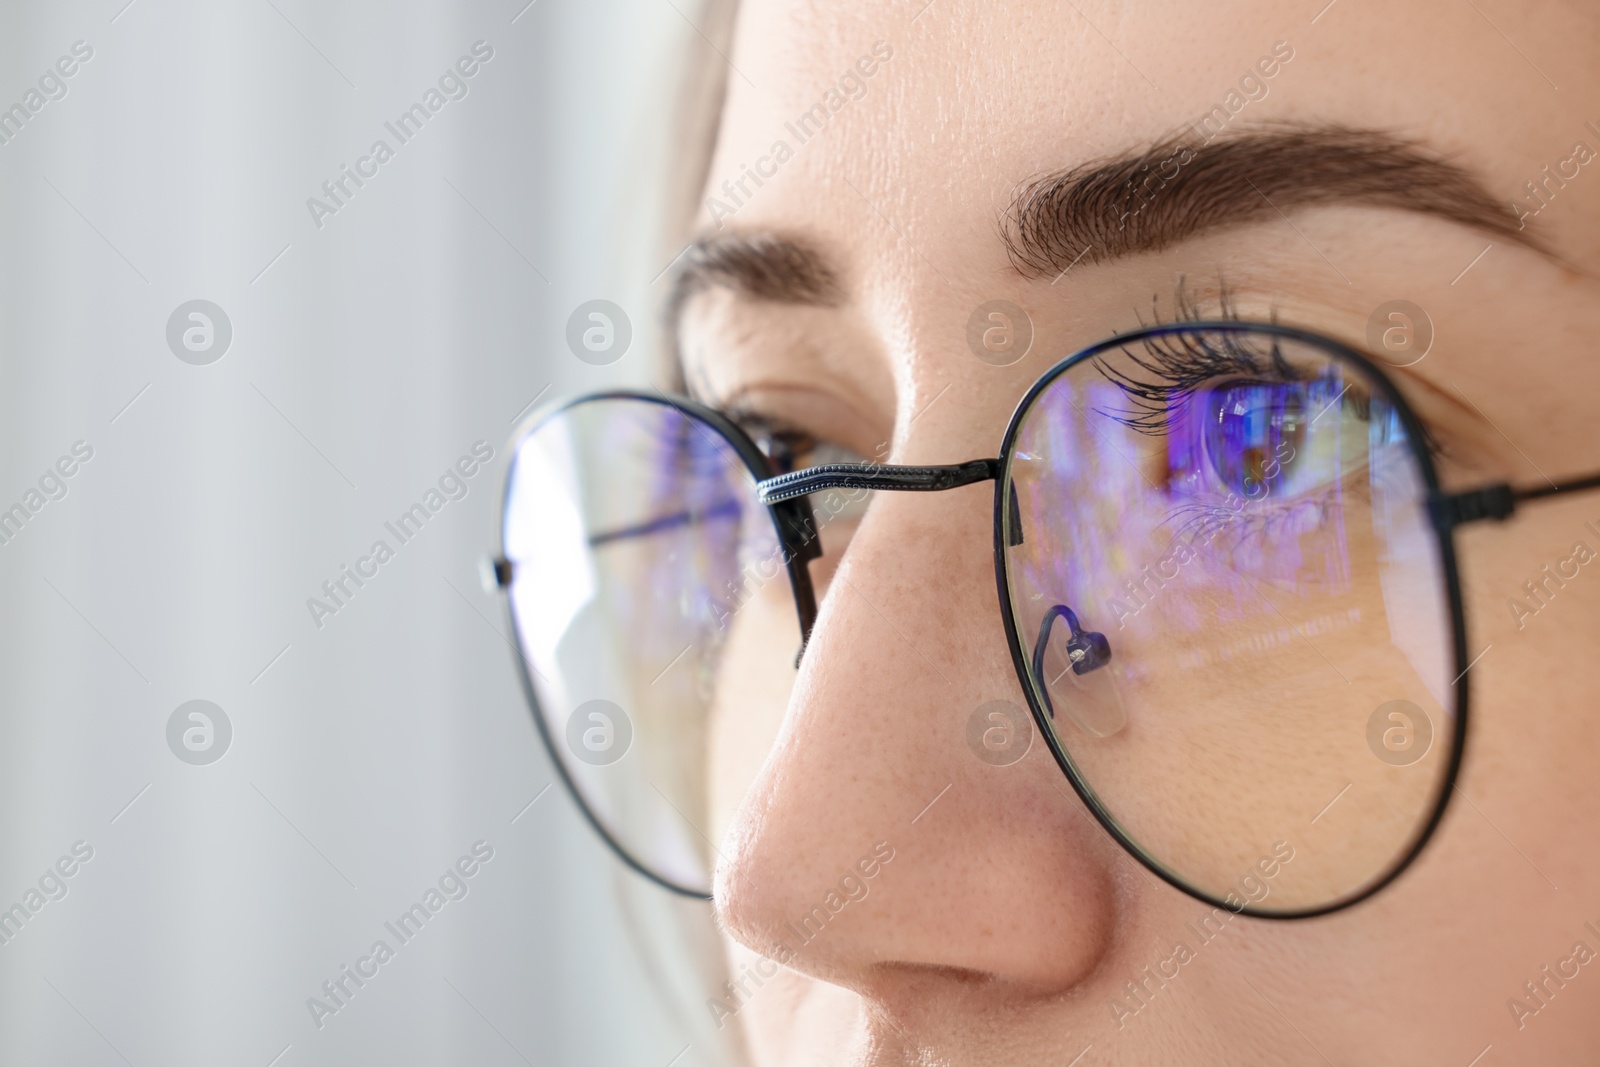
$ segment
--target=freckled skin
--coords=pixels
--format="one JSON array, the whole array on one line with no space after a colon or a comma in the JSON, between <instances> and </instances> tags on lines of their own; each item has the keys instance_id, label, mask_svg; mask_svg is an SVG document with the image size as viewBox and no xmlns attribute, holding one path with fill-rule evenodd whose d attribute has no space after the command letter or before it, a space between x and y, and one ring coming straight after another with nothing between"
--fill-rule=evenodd
<instances>
[{"instance_id":1,"label":"freckled skin","mask_svg":"<svg viewBox=\"0 0 1600 1067\"><path fill-rule=\"evenodd\" d=\"M1136 323L1155 295L1168 304L1178 275L1205 303L1225 281L1241 318L1270 316L1364 347L1368 316L1386 300L1407 299L1426 309L1437 335L1427 358L1396 377L1447 444L1440 476L1456 487L1503 479L1529 484L1600 470L1594 397L1600 396L1600 168L1579 161L1600 143L1600 20L1583 4L1336 3L1311 23L1318 4L936 3L913 21L920 3L750 0L739 14L728 97L706 196L785 139L795 152L722 223L723 231L800 235L831 258L846 296L835 308L803 308L706 292L684 309L685 375L708 398L747 397L866 457L887 440L892 463L952 463L993 454L1017 399L1058 358ZM711 807L721 842L715 899L734 974L818 904L876 841L890 842L897 855L736 1017L756 1064L985 1064L1090 1064L1467 1063L1492 1044L1483 1064L1573 1064L1600 1061L1600 974L1573 961L1576 941L1600 951L1600 856L1591 832L1600 813L1594 636L1600 632L1600 571L1587 564L1534 615L1509 608L1542 567L1570 559L1579 540L1600 550L1600 495L1562 497L1457 536L1472 652L1472 720L1459 792L1429 848L1399 880L1364 905L1299 923L1237 918L1203 945L1192 928L1211 909L1146 875L1089 817L1041 741L1010 767L975 760L964 737L970 711L989 699L1023 702L1001 627L991 564L991 489L986 484L938 494L879 494L828 571L832 576L802 668L795 671L791 608L776 585L737 620L713 724ZM1415 135L1519 210L1564 263L1449 222L1391 210L1330 205L1273 215L1127 260L1079 264L1055 283L1012 271L997 222L1021 181L1154 142L1223 101L1281 40L1294 51L1232 121L1329 123ZM975 359L965 340L971 309L998 298L1026 309L1036 336L1027 358L1001 369ZM881 40L893 52L803 145L786 129ZM1523 986L1547 966L1580 969L1539 1006ZM1537 207L1524 188L1549 165L1566 182Z\"/></svg>"}]
</instances>

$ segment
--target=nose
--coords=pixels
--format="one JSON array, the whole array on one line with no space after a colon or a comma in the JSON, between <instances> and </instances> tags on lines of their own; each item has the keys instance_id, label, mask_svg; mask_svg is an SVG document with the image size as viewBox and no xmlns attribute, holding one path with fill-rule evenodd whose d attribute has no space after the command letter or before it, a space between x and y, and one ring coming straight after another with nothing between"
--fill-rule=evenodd
<instances>
[{"instance_id":1,"label":"nose","mask_svg":"<svg viewBox=\"0 0 1600 1067\"><path fill-rule=\"evenodd\" d=\"M1086 815L1026 713L999 612L993 568L992 482L934 494L878 493L829 585L776 743L731 823L716 874L715 895L722 927L746 946L804 973L853 990L889 1009L930 1010L942 993L966 998L999 988L1057 994L1085 980L1111 945L1118 890L1115 846ZM987 757L969 727L996 700L1008 702L1031 742L1022 759Z\"/></svg>"}]
</instances>

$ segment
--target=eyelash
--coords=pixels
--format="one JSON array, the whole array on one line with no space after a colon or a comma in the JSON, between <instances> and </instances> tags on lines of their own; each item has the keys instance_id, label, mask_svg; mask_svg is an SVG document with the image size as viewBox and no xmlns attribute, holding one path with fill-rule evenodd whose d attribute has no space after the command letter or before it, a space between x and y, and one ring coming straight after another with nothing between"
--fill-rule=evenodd
<instances>
[{"instance_id":1,"label":"eyelash","mask_svg":"<svg viewBox=\"0 0 1600 1067\"><path fill-rule=\"evenodd\" d=\"M1275 339L1269 353L1254 352L1232 335L1221 335L1208 341L1186 333L1143 340L1144 356L1124 350L1132 364L1154 380L1140 380L1135 375L1099 361L1095 369L1130 398L1137 411L1130 413L1096 412L1150 436L1163 436L1173 413L1189 402L1200 388L1225 380L1279 384L1306 380L1283 356ZM1240 321L1226 286L1219 288L1217 313L1208 316L1188 294L1182 277L1178 278L1171 315L1162 315L1158 297L1152 297L1152 319L1148 322L1140 315L1140 326L1175 325L1211 320ZM1364 390L1351 388L1344 401L1355 406L1359 419L1370 418L1371 396ZM1268 321L1277 322L1276 311L1271 313Z\"/></svg>"},{"instance_id":2,"label":"eyelash","mask_svg":"<svg viewBox=\"0 0 1600 1067\"><path fill-rule=\"evenodd\" d=\"M1276 342L1264 353L1228 334L1209 338L1177 334L1141 341L1142 354L1123 350L1132 368L1120 368L1101 361L1095 369L1129 399L1129 411L1097 413L1150 437L1164 436L1177 413L1204 390L1224 382L1282 384L1307 381L1307 375L1285 358ZM853 452L820 439L797 426L757 410L735 405L723 411L770 457L780 474L824 462L860 460ZM1239 525L1240 540L1266 532L1274 522L1286 522L1321 502L1313 497L1290 501L1256 502L1258 506L1237 509L1217 504L1191 503L1175 508L1173 518L1181 518L1179 536L1212 539L1226 527ZM1139 315L1140 325L1175 325L1208 320L1241 321L1226 285L1219 286L1215 311L1203 308L1179 276L1169 312L1163 313L1159 294L1152 297L1150 320ZM1373 417L1373 397L1365 389L1349 387L1337 402L1364 423ZM1425 431L1424 446L1431 452L1439 452L1432 435ZM1278 320L1274 310L1269 321Z\"/></svg>"},{"instance_id":3,"label":"eyelash","mask_svg":"<svg viewBox=\"0 0 1600 1067\"><path fill-rule=\"evenodd\" d=\"M1225 385L1276 385L1308 381L1308 377L1284 357L1275 339L1267 352L1255 351L1230 334L1211 337L1177 334L1141 341L1142 355L1124 348L1131 370L1100 362L1095 369L1129 400L1129 410L1114 412L1096 409L1096 413L1149 437L1166 437L1170 426L1183 420L1183 408L1199 395ZM1334 493L1288 500L1269 499L1237 500L1230 489L1228 500L1217 502L1190 501L1176 506L1168 519L1178 522L1174 537L1188 543L1211 542L1230 529L1235 535L1230 549L1237 550L1251 540L1262 541L1273 527L1302 521L1308 509L1323 510ZM1140 325L1174 325L1209 320L1240 321L1226 287L1220 289L1216 314L1205 314L1185 290L1179 278L1170 315L1162 316L1158 297L1152 297L1152 322ZM1346 388L1335 402L1369 425L1373 415L1373 396L1362 388ZM1283 441L1274 461L1293 462L1294 449L1282 456ZM1360 492L1363 486L1358 482L1340 490ZM1436 450L1430 434L1424 441L1430 451Z\"/></svg>"}]
</instances>

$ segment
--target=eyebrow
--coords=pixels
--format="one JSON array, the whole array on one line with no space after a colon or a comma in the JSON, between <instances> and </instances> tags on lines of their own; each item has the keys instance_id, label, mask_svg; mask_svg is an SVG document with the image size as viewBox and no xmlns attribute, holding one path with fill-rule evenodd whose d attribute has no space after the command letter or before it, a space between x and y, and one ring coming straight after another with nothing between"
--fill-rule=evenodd
<instances>
[{"instance_id":1,"label":"eyebrow","mask_svg":"<svg viewBox=\"0 0 1600 1067\"><path fill-rule=\"evenodd\" d=\"M1192 130L1168 137L1140 151L1086 163L1023 183L1001 220L1000 235L1013 267L1025 277L1057 276L1082 260L1094 263L1161 250L1213 230L1250 224L1297 207L1339 203L1397 209L1438 218L1551 254L1506 202L1492 196L1472 172L1416 140L1385 132L1336 126L1277 125L1205 140ZM774 234L710 234L691 243L677 262L666 308L669 335L675 337L682 307L698 292L717 287L759 299L800 305L833 306L844 299L837 272L821 252L801 239Z\"/></svg>"},{"instance_id":2,"label":"eyebrow","mask_svg":"<svg viewBox=\"0 0 1600 1067\"><path fill-rule=\"evenodd\" d=\"M1013 266L1027 277L1058 275L1080 260L1096 263L1136 254L1156 252L1208 231L1254 223L1292 208L1337 203L1396 209L1439 218L1546 252L1508 203L1494 197L1466 168L1427 149L1421 142L1378 131L1332 126L1277 126L1204 142L1189 131L1166 139L1137 154L1088 163L1023 184L1002 221L1002 237Z\"/></svg>"},{"instance_id":3,"label":"eyebrow","mask_svg":"<svg viewBox=\"0 0 1600 1067\"><path fill-rule=\"evenodd\" d=\"M675 336L682 309L693 296L708 289L723 288L756 299L800 305L831 306L840 302L844 294L836 273L823 254L802 239L769 233L752 234L729 233L705 236L692 241L678 259L665 309L669 332Z\"/></svg>"}]
</instances>

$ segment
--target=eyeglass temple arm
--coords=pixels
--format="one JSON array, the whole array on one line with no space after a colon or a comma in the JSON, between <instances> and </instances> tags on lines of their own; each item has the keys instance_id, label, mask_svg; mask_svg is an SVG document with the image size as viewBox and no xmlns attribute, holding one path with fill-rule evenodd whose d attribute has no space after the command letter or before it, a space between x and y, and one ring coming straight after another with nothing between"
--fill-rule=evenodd
<instances>
[{"instance_id":1,"label":"eyeglass temple arm","mask_svg":"<svg viewBox=\"0 0 1600 1067\"><path fill-rule=\"evenodd\" d=\"M858 463L823 464L760 481L755 485L758 498L764 505L772 505L830 489L851 489L909 491L940 491L997 478L1001 467L1000 459L981 459L955 465L931 466L896 466L870 462Z\"/></svg>"},{"instance_id":2,"label":"eyeglass temple arm","mask_svg":"<svg viewBox=\"0 0 1600 1067\"><path fill-rule=\"evenodd\" d=\"M1434 492L1429 496L1428 507L1435 523L1442 530L1486 519L1503 520L1513 513L1519 503L1600 488L1600 473L1556 485L1515 487L1507 483L1499 483L1457 493Z\"/></svg>"}]
</instances>

